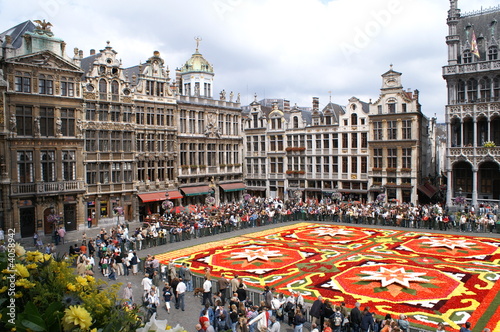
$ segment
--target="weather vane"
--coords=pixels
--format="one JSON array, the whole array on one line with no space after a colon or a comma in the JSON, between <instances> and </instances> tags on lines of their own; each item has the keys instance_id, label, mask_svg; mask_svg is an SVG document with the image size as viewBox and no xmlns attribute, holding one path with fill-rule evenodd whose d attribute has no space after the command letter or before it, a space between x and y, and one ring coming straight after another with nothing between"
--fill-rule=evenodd
<instances>
[{"instance_id":1,"label":"weather vane","mask_svg":"<svg viewBox=\"0 0 500 332\"><path fill-rule=\"evenodd\" d=\"M202 38L198 36L197 36L194 38L196 42L196 52L198 52L199 44L202 40Z\"/></svg>"}]
</instances>

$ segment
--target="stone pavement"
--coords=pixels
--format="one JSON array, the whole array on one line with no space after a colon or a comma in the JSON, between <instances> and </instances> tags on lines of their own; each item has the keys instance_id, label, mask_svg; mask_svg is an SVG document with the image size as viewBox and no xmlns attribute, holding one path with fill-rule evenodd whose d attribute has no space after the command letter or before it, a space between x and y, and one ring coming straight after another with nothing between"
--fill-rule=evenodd
<instances>
[{"instance_id":1,"label":"stone pavement","mask_svg":"<svg viewBox=\"0 0 500 332\"><path fill-rule=\"evenodd\" d=\"M252 228L248 228L220 234L172 243L145 249L137 252L141 260L149 254L154 255L206 243L218 241L245 234L293 224L303 221L293 221L281 224L273 224ZM170 315L166 311L162 300L162 306L157 312L158 319L167 319L169 324L173 327L178 324L182 326L187 332L194 332L202 307L200 298L196 297L191 292L186 294L185 299L186 311L182 311L172 306ZM141 304L142 289L141 282L144 276L144 272L140 272L135 276L131 275L127 276L118 276L116 281L109 281L101 275L97 267L95 270L95 276L107 281L109 283L123 283L121 290L130 281L133 285L135 302ZM68 252L70 245L81 244L82 234L86 233L87 239L94 238L99 234L100 227L93 228L70 232L66 234L65 244L60 244L57 249L58 253ZM460 235L488 237L500 238L500 234L496 233L463 233L455 231L446 231L419 229L419 231ZM365 228L393 229L403 230L405 228L388 226L372 225L334 223L337 225L367 227ZM22 242L26 249L33 249L33 239L23 239ZM281 323L281 331L292 332L293 328L285 323ZM129 230L134 230L141 225L137 222L129 223ZM305 324L304 331L310 331L310 324ZM108 232L115 225L111 224L105 227ZM330 222L323 222L329 224L333 224Z\"/></svg>"}]
</instances>

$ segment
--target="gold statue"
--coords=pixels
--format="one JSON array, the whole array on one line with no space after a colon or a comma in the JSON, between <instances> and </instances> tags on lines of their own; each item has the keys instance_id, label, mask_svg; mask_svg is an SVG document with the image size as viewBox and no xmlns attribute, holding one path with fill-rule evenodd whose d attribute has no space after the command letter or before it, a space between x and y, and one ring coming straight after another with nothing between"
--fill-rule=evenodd
<instances>
[{"instance_id":1,"label":"gold statue","mask_svg":"<svg viewBox=\"0 0 500 332\"><path fill-rule=\"evenodd\" d=\"M40 30L46 31L50 32L51 30L50 26L51 27L53 26L50 22L46 22L44 18L43 20L33 20L35 21L33 22L37 24L36 28Z\"/></svg>"}]
</instances>

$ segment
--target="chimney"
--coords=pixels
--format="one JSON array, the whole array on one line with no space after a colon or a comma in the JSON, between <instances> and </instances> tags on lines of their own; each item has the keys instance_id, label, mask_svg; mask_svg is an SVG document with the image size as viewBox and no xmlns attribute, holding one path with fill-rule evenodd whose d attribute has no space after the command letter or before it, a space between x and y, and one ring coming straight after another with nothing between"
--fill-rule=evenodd
<instances>
[{"instance_id":1,"label":"chimney","mask_svg":"<svg viewBox=\"0 0 500 332\"><path fill-rule=\"evenodd\" d=\"M319 110L319 97L313 97L313 102L312 107L313 105L313 111L316 110L316 111Z\"/></svg>"},{"instance_id":2,"label":"chimney","mask_svg":"<svg viewBox=\"0 0 500 332\"><path fill-rule=\"evenodd\" d=\"M290 101L288 100L284 100L283 103L284 112L289 112L290 110Z\"/></svg>"},{"instance_id":3,"label":"chimney","mask_svg":"<svg viewBox=\"0 0 500 332\"><path fill-rule=\"evenodd\" d=\"M91 57L93 55L95 55L95 49L91 49L90 52Z\"/></svg>"}]
</instances>

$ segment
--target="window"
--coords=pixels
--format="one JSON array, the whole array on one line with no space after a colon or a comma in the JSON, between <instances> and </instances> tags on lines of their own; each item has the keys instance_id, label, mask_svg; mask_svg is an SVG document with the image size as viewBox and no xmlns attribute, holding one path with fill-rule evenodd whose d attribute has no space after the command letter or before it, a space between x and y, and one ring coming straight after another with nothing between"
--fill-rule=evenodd
<instances>
[{"instance_id":1,"label":"window","mask_svg":"<svg viewBox=\"0 0 500 332\"><path fill-rule=\"evenodd\" d=\"M394 101L389 101L388 104L388 113L392 113L390 114L396 113L396 102Z\"/></svg>"},{"instance_id":2,"label":"window","mask_svg":"<svg viewBox=\"0 0 500 332\"><path fill-rule=\"evenodd\" d=\"M321 158L322 157L317 156L315 159L317 160L315 161L316 167L316 172L319 173L321 172L321 164L322 166L321 161L322 163Z\"/></svg>"},{"instance_id":3,"label":"window","mask_svg":"<svg viewBox=\"0 0 500 332\"><path fill-rule=\"evenodd\" d=\"M306 138L307 149L310 149L308 150L312 149L312 135L307 135Z\"/></svg>"},{"instance_id":4,"label":"window","mask_svg":"<svg viewBox=\"0 0 500 332\"><path fill-rule=\"evenodd\" d=\"M112 182L115 183L119 183L122 181L121 176L121 164L117 162L115 162L111 164L111 168Z\"/></svg>"},{"instance_id":5,"label":"window","mask_svg":"<svg viewBox=\"0 0 500 332\"><path fill-rule=\"evenodd\" d=\"M144 117L145 119L144 112L144 107L140 106L137 106L136 109L136 124L143 125L144 125Z\"/></svg>"},{"instance_id":6,"label":"window","mask_svg":"<svg viewBox=\"0 0 500 332\"><path fill-rule=\"evenodd\" d=\"M52 76L48 75L40 75L38 84L39 88L39 94L53 95L53 80Z\"/></svg>"},{"instance_id":7,"label":"window","mask_svg":"<svg viewBox=\"0 0 500 332\"><path fill-rule=\"evenodd\" d=\"M412 139L412 120L402 120L402 139Z\"/></svg>"},{"instance_id":8,"label":"window","mask_svg":"<svg viewBox=\"0 0 500 332\"><path fill-rule=\"evenodd\" d=\"M412 166L412 160L411 155L412 149L410 148L403 148L402 151L402 168L406 168L410 169Z\"/></svg>"},{"instance_id":9,"label":"window","mask_svg":"<svg viewBox=\"0 0 500 332\"><path fill-rule=\"evenodd\" d=\"M107 84L106 80L100 78L98 86L99 90L99 98L103 100L107 100Z\"/></svg>"},{"instance_id":10,"label":"window","mask_svg":"<svg viewBox=\"0 0 500 332\"><path fill-rule=\"evenodd\" d=\"M231 115L226 115L225 132L226 135L231 135Z\"/></svg>"},{"instance_id":11,"label":"window","mask_svg":"<svg viewBox=\"0 0 500 332\"><path fill-rule=\"evenodd\" d=\"M72 109L63 109L65 108L61 109L61 132L62 136L70 137L74 137L75 135L75 111Z\"/></svg>"},{"instance_id":12,"label":"window","mask_svg":"<svg viewBox=\"0 0 500 332\"><path fill-rule=\"evenodd\" d=\"M15 78L15 91L18 92L31 93L31 76L29 73L17 72L16 71Z\"/></svg>"},{"instance_id":13,"label":"window","mask_svg":"<svg viewBox=\"0 0 500 332\"><path fill-rule=\"evenodd\" d=\"M55 167L55 151L43 151L43 149L40 153L41 157L41 171L42 181L45 182L55 182L56 180Z\"/></svg>"},{"instance_id":14,"label":"window","mask_svg":"<svg viewBox=\"0 0 500 332\"><path fill-rule=\"evenodd\" d=\"M112 131L111 134L111 151L114 152L118 152L123 151L122 149L121 142L122 144L121 133L120 131Z\"/></svg>"},{"instance_id":15,"label":"window","mask_svg":"<svg viewBox=\"0 0 500 332\"><path fill-rule=\"evenodd\" d=\"M387 167L390 168L397 168L397 149L395 148L389 148L391 149L387 149L387 162L388 160Z\"/></svg>"},{"instance_id":16,"label":"window","mask_svg":"<svg viewBox=\"0 0 500 332\"><path fill-rule=\"evenodd\" d=\"M332 146L334 149L338 149L338 135L337 133L333 133L332 136Z\"/></svg>"},{"instance_id":17,"label":"window","mask_svg":"<svg viewBox=\"0 0 500 332\"><path fill-rule=\"evenodd\" d=\"M160 152L165 152L165 134L157 134L157 151Z\"/></svg>"},{"instance_id":18,"label":"window","mask_svg":"<svg viewBox=\"0 0 500 332\"><path fill-rule=\"evenodd\" d=\"M61 96L65 96L72 97L74 96L74 85L73 78L62 77L61 80Z\"/></svg>"},{"instance_id":19,"label":"window","mask_svg":"<svg viewBox=\"0 0 500 332\"><path fill-rule=\"evenodd\" d=\"M467 98L468 102L475 102L478 98L478 81L475 79L472 78L467 81Z\"/></svg>"},{"instance_id":20,"label":"window","mask_svg":"<svg viewBox=\"0 0 500 332\"><path fill-rule=\"evenodd\" d=\"M96 119L96 104L94 103L86 103L86 120L89 121L95 121Z\"/></svg>"},{"instance_id":21,"label":"window","mask_svg":"<svg viewBox=\"0 0 500 332\"><path fill-rule=\"evenodd\" d=\"M328 156L324 156L323 159L323 172L328 174L330 171L330 157Z\"/></svg>"},{"instance_id":22,"label":"window","mask_svg":"<svg viewBox=\"0 0 500 332\"><path fill-rule=\"evenodd\" d=\"M387 121L387 139L390 140L396 140L397 138L397 121Z\"/></svg>"},{"instance_id":23,"label":"window","mask_svg":"<svg viewBox=\"0 0 500 332\"><path fill-rule=\"evenodd\" d=\"M480 89L480 100L483 101L490 101L491 99L491 79L488 77L484 77L479 81Z\"/></svg>"},{"instance_id":24,"label":"window","mask_svg":"<svg viewBox=\"0 0 500 332\"><path fill-rule=\"evenodd\" d=\"M173 109L167 109L166 112L165 117L166 115L165 121L165 125L168 126L173 126L174 124L174 120Z\"/></svg>"},{"instance_id":25,"label":"window","mask_svg":"<svg viewBox=\"0 0 500 332\"><path fill-rule=\"evenodd\" d=\"M85 150L88 152L95 152L97 149L97 135L95 130L86 130L85 133Z\"/></svg>"},{"instance_id":26,"label":"window","mask_svg":"<svg viewBox=\"0 0 500 332\"><path fill-rule=\"evenodd\" d=\"M33 119L32 108L28 106L16 106L16 121L17 135L22 136L33 136Z\"/></svg>"},{"instance_id":27,"label":"window","mask_svg":"<svg viewBox=\"0 0 500 332\"><path fill-rule=\"evenodd\" d=\"M111 93L112 101L118 101L119 99L119 83L115 80L114 79L111 83Z\"/></svg>"},{"instance_id":28,"label":"window","mask_svg":"<svg viewBox=\"0 0 500 332\"><path fill-rule=\"evenodd\" d=\"M133 145L132 144L132 132L123 132L123 151L131 152L132 150Z\"/></svg>"},{"instance_id":29,"label":"window","mask_svg":"<svg viewBox=\"0 0 500 332\"><path fill-rule=\"evenodd\" d=\"M154 125L155 111L156 110L152 107L148 107L147 109L146 116L146 124L149 125Z\"/></svg>"},{"instance_id":30,"label":"window","mask_svg":"<svg viewBox=\"0 0 500 332\"><path fill-rule=\"evenodd\" d=\"M188 124L189 127L188 132L192 134L195 134L196 132L196 112L194 111L189 111L189 115ZM219 123L219 129L222 130L223 126ZM222 115L221 116L222 118Z\"/></svg>"},{"instance_id":31,"label":"window","mask_svg":"<svg viewBox=\"0 0 500 332\"><path fill-rule=\"evenodd\" d=\"M382 105L378 105L377 108L378 114L382 114L383 112Z\"/></svg>"},{"instance_id":32,"label":"window","mask_svg":"<svg viewBox=\"0 0 500 332\"><path fill-rule=\"evenodd\" d=\"M120 122L120 106L116 105L111 105L110 108L110 114L111 122L118 123L116 122Z\"/></svg>"},{"instance_id":33,"label":"window","mask_svg":"<svg viewBox=\"0 0 500 332\"><path fill-rule=\"evenodd\" d=\"M367 157L361 157L361 171L360 169L361 174L366 174L367 172Z\"/></svg>"},{"instance_id":34,"label":"window","mask_svg":"<svg viewBox=\"0 0 500 332\"><path fill-rule=\"evenodd\" d=\"M108 163L100 163L99 166L99 182L103 184L105 184L109 183L110 177L109 179L110 172L109 167L110 169L110 164Z\"/></svg>"},{"instance_id":35,"label":"window","mask_svg":"<svg viewBox=\"0 0 500 332\"><path fill-rule=\"evenodd\" d=\"M462 57L463 61L461 61L465 64L473 62L472 61L472 54L470 50L465 50L463 53Z\"/></svg>"},{"instance_id":36,"label":"window","mask_svg":"<svg viewBox=\"0 0 500 332\"><path fill-rule=\"evenodd\" d=\"M316 134L315 139L316 137L316 149L321 149L322 147L322 141L321 134Z\"/></svg>"},{"instance_id":37,"label":"window","mask_svg":"<svg viewBox=\"0 0 500 332\"><path fill-rule=\"evenodd\" d=\"M62 151L62 170L63 180L66 181L71 181L76 180L76 164L75 151Z\"/></svg>"},{"instance_id":38,"label":"window","mask_svg":"<svg viewBox=\"0 0 500 332\"><path fill-rule=\"evenodd\" d=\"M299 125L298 118L299 117L295 116L293 118L293 128L295 129L299 128Z\"/></svg>"},{"instance_id":39,"label":"window","mask_svg":"<svg viewBox=\"0 0 500 332\"><path fill-rule=\"evenodd\" d=\"M373 122L374 134L374 140L383 140L382 122L380 121L376 121L378 122Z\"/></svg>"},{"instance_id":40,"label":"window","mask_svg":"<svg viewBox=\"0 0 500 332\"><path fill-rule=\"evenodd\" d=\"M358 120L357 113L356 115L355 113L351 115L351 124L352 126L356 126L358 124ZM355 106L354 104L353 106Z\"/></svg>"},{"instance_id":41,"label":"window","mask_svg":"<svg viewBox=\"0 0 500 332\"><path fill-rule=\"evenodd\" d=\"M132 122L132 111L131 106L122 106L123 113L122 114L122 121L128 123Z\"/></svg>"},{"instance_id":42,"label":"window","mask_svg":"<svg viewBox=\"0 0 500 332\"><path fill-rule=\"evenodd\" d=\"M358 133L352 133L351 136L351 146L354 150L355 149L358 147Z\"/></svg>"},{"instance_id":43,"label":"window","mask_svg":"<svg viewBox=\"0 0 500 332\"><path fill-rule=\"evenodd\" d=\"M361 133L361 148L367 148L367 141L368 141L367 137L367 133L365 132L363 133Z\"/></svg>"},{"instance_id":44,"label":"window","mask_svg":"<svg viewBox=\"0 0 500 332\"><path fill-rule=\"evenodd\" d=\"M405 113L407 112L407 105L408 104L404 103L402 105L402 112Z\"/></svg>"},{"instance_id":45,"label":"window","mask_svg":"<svg viewBox=\"0 0 500 332\"><path fill-rule=\"evenodd\" d=\"M457 96L458 102L463 103L465 100L465 85L466 87L465 81L461 80L459 80L457 84Z\"/></svg>"},{"instance_id":46,"label":"window","mask_svg":"<svg viewBox=\"0 0 500 332\"><path fill-rule=\"evenodd\" d=\"M349 134L345 133L343 134L342 135L342 148L347 149L348 147L348 135Z\"/></svg>"},{"instance_id":47,"label":"window","mask_svg":"<svg viewBox=\"0 0 500 332\"><path fill-rule=\"evenodd\" d=\"M330 145L330 139L329 134L323 134L323 148L325 149L329 149Z\"/></svg>"},{"instance_id":48,"label":"window","mask_svg":"<svg viewBox=\"0 0 500 332\"><path fill-rule=\"evenodd\" d=\"M180 113L180 125L179 129L180 133L186 133L187 127L187 117L186 119L187 114L186 110L181 110Z\"/></svg>"},{"instance_id":49,"label":"window","mask_svg":"<svg viewBox=\"0 0 500 332\"><path fill-rule=\"evenodd\" d=\"M157 109L156 118L156 125L159 126L164 126L165 124L165 117L164 110L163 108L159 108Z\"/></svg>"},{"instance_id":50,"label":"window","mask_svg":"<svg viewBox=\"0 0 500 332\"><path fill-rule=\"evenodd\" d=\"M332 172L334 173L338 173L338 156L332 156Z\"/></svg>"},{"instance_id":51,"label":"window","mask_svg":"<svg viewBox=\"0 0 500 332\"><path fill-rule=\"evenodd\" d=\"M351 173L355 173L354 174L358 173L358 157L351 157Z\"/></svg>"},{"instance_id":52,"label":"window","mask_svg":"<svg viewBox=\"0 0 500 332\"><path fill-rule=\"evenodd\" d=\"M99 134L98 150L101 152L109 152L110 142L109 132L107 131L100 131Z\"/></svg>"},{"instance_id":53,"label":"window","mask_svg":"<svg viewBox=\"0 0 500 332\"><path fill-rule=\"evenodd\" d=\"M30 183L34 182L33 154L33 151L17 151L17 159L18 183Z\"/></svg>"},{"instance_id":54,"label":"window","mask_svg":"<svg viewBox=\"0 0 500 332\"><path fill-rule=\"evenodd\" d=\"M97 182L97 164L95 163L87 163L86 166L86 180L87 184L96 184Z\"/></svg>"},{"instance_id":55,"label":"window","mask_svg":"<svg viewBox=\"0 0 500 332\"><path fill-rule=\"evenodd\" d=\"M133 175L132 170L133 172L132 163L133 162L125 162L123 165L123 181L126 182L132 182L133 180Z\"/></svg>"},{"instance_id":56,"label":"window","mask_svg":"<svg viewBox=\"0 0 500 332\"><path fill-rule=\"evenodd\" d=\"M488 60L497 60L498 58L498 47L494 45L495 46L490 46L488 50Z\"/></svg>"},{"instance_id":57,"label":"window","mask_svg":"<svg viewBox=\"0 0 500 332\"><path fill-rule=\"evenodd\" d=\"M54 125L54 109L52 108L44 107L40 107L40 118L39 116L40 135L43 137L53 137L55 136Z\"/></svg>"},{"instance_id":58,"label":"window","mask_svg":"<svg viewBox=\"0 0 500 332\"><path fill-rule=\"evenodd\" d=\"M284 162L282 157L271 157L270 160L270 173L283 173L284 169L283 170L284 164Z\"/></svg>"},{"instance_id":59,"label":"window","mask_svg":"<svg viewBox=\"0 0 500 332\"><path fill-rule=\"evenodd\" d=\"M204 96L206 97L210 97L211 95L211 87L210 83L204 83Z\"/></svg>"},{"instance_id":60,"label":"window","mask_svg":"<svg viewBox=\"0 0 500 332\"><path fill-rule=\"evenodd\" d=\"M157 179L160 181L165 181L165 174L166 176L165 167L165 160L158 160L157 165Z\"/></svg>"},{"instance_id":61,"label":"window","mask_svg":"<svg viewBox=\"0 0 500 332\"><path fill-rule=\"evenodd\" d=\"M99 106L98 113L98 117L99 121L108 121L108 105L106 104L100 104Z\"/></svg>"},{"instance_id":62,"label":"window","mask_svg":"<svg viewBox=\"0 0 500 332\"><path fill-rule=\"evenodd\" d=\"M342 173L348 173L348 157L342 157Z\"/></svg>"},{"instance_id":63,"label":"window","mask_svg":"<svg viewBox=\"0 0 500 332\"><path fill-rule=\"evenodd\" d=\"M138 161L137 165L138 177L138 181L145 182L146 180L146 162L141 160L142 161Z\"/></svg>"},{"instance_id":64,"label":"window","mask_svg":"<svg viewBox=\"0 0 500 332\"><path fill-rule=\"evenodd\" d=\"M382 167L383 158L382 160L383 156L382 154L383 150L380 148L375 148L377 149L373 149L373 167L381 169L383 166Z\"/></svg>"}]
</instances>

